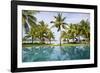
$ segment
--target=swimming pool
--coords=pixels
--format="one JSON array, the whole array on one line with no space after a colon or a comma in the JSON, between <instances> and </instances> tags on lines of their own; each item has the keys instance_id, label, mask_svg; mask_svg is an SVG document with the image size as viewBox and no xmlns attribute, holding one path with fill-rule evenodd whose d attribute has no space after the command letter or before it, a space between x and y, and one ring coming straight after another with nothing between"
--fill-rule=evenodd
<instances>
[{"instance_id":1,"label":"swimming pool","mask_svg":"<svg viewBox=\"0 0 100 73\"><path fill-rule=\"evenodd\" d=\"M81 60L86 59L90 59L90 47L88 46L61 46L63 47L57 46L34 46L30 47L26 47L22 48L22 62L32 62L47 61L56 61L71 60L80 60L83 59Z\"/></svg>"}]
</instances>

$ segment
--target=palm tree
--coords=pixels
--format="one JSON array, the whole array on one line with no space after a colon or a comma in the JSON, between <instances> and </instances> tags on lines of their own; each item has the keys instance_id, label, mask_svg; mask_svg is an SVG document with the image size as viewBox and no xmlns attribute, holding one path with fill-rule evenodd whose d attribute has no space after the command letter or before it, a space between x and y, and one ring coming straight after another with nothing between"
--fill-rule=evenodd
<instances>
[{"instance_id":1,"label":"palm tree","mask_svg":"<svg viewBox=\"0 0 100 73\"><path fill-rule=\"evenodd\" d=\"M32 38L32 44L34 39L36 40L36 39L38 35L38 29L36 28L37 26L34 27L31 27L29 33L28 31L28 36L31 36Z\"/></svg>"},{"instance_id":2,"label":"palm tree","mask_svg":"<svg viewBox=\"0 0 100 73\"><path fill-rule=\"evenodd\" d=\"M61 38L65 39L63 40L68 39L72 39L74 40L72 41L75 42L77 41L75 40L74 39L76 39L77 39L78 36L78 39L79 43L80 41L80 36L85 36L83 37L87 38L88 42L90 39L90 24L88 20L84 21L86 20L81 20L80 23L76 24L72 24L72 23L68 25L67 24L68 28L63 31L62 30Z\"/></svg>"},{"instance_id":3,"label":"palm tree","mask_svg":"<svg viewBox=\"0 0 100 73\"><path fill-rule=\"evenodd\" d=\"M74 40L75 39L77 38L75 37L78 37L80 33L79 29L79 27L80 29L79 24L72 24L72 23L66 26L68 26L64 31L63 30L61 35L62 39L64 39L65 42L66 38L68 43L70 41L67 39L74 39L73 40L73 43L75 41L76 42L76 40Z\"/></svg>"},{"instance_id":4,"label":"palm tree","mask_svg":"<svg viewBox=\"0 0 100 73\"><path fill-rule=\"evenodd\" d=\"M23 26L25 29L25 33L28 33L30 28L28 27L35 25L36 25L36 20L37 20L35 16L33 15L37 13L36 11L30 10L22 10L22 22Z\"/></svg>"},{"instance_id":5,"label":"palm tree","mask_svg":"<svg viewBox=\"0 0 100 73\"><path fill-rule=\"evenodd\" d=\"M41 44L42 43L45 43L45 39L49 39L49 40L51 44L51 39L54 39L54 36L51 30L49 29L47 24L43 21L43 20L38 23L38 24L31 27L29 33L28 32L29 36L33 37L32 38L32 42L33 44L33 40L40 39Z\"/></svg>"},{"instance_id":6,"label":"palm tree","mask_svg":"<svg viewBox=\"0 0 100 73\"><path fill-rule=\"evenodd\" d=\"M61 31L63 27L65 30L65 25L63 25L67 23L64 23L64 22L66 18L64 17L62 17L62 13L58 13L57 17L56 15L55 17L54 15L55 21L52 21L50 22L55 24L51 27L56 27L58 32L59 32L59 30L61 35ZM60 47L61 45L61 36L60 38Z\"/></svg>"},{"instance_id":7,"label":"palm tree","mask_svg":"<svg viewBox=\"0 0 100 73\"><path fill-rule=\"evenodd\" d=\"M69 36L66 30L65 30L61 32L61 40L62 38L64 42L65 42L67 38L67 44L69 42L68 38L69 40Z\"/></svg>"},{"instance_id":8,"label":"palm tree","mask_svg":"<svg viewBox=\"0 0 100 73\"><path fill-rule=\"evenodd\" d=\"M42 41L40 42L44 42L46 37L46 35L48 28L48 26L43 20L39 22L38 28L39 32L38 32L40 40Z\"/></svg>"},{"instance_id":9,"label":"palm tree","mask_svg":"<svg viewBox=\"0 0 100 73\"><path fill-rule=\"evenodd\" d=\"M73 39L74 42L75 34L75 28L74 24L71 23L68 27L68 32L66 33L69 33L70 38Z\"/></svg>"},{"instance_id":10,"label":"palm tree","mask_svg":"<svg viewBox=\"0 0 100 73\"><path fill-rule=\"evenodd\" d=\"M86 38L87 38L89 42L90 38L90 24L88 20L84 21L86 20L81 20L80 22L81 26L81 30L82 28L81 32L81 36L82 35Z\"/></svg>"},{"instance_id":11,"label":"palm tree","mask_svg":"<svg viewBox=\"0 0 100 73\"><path fill-rule=\"evenodd\" d=\"M54 38L53 32L49 29L47 31L47 37L50 42L51 45L51 39L55 39Z\"/></svg>"}]
</instances>

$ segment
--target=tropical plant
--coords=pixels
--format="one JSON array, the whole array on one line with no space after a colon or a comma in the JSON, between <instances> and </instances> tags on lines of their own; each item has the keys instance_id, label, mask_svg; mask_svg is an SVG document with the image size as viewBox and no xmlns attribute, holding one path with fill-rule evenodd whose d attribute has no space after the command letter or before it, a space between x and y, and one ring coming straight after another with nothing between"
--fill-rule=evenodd
<instances>
[{"instance_id":1,"label":"tropical plant","mask_svg":"<svg viewBox=\"0 0 100 73\"><path fill-rule=\"evenodd\" d=\"M62 32L61 37L65 42L67 38L67 42L68 40L69 39L73 39L74 43L75 42L77 41L75 40L74 39L77 39L80 43L80 36L81 36L88 40L89 42L90 38L90 24L88 20L84 21L86 20L81 20L80 23L76 24L72 24L72 23L68 25L67 24L68 28L63 31Z\"/></svg>"},{"instance_id":2,"label":"tropical plant","mask_svg":"<svg viewBox=\"0 0 100 73\"><path fill-rule=\"evenodd\" d=\"M33 37L32 38L32 42L33 44L33 40L37 40L38 38L40 41L40 43L45 43L45 41L47 38L50 42L51 44L51 39L54 39L54 36L52 32L48 27L48 26L44 21L40 21L37 25L32 26L30 29L31 29L29 33L28 32L29 36Z\"/></svg>"},{"instance_id":3,"label":"tropical plant","mask_svg":"<svg viewBox=\"0 0 100 73\"><path fill-rule=\"evenodd\" d=\"M60 35L61 33L62 28L65 29L66 28L65 25L67 23L64 22L66 18L64 17L62 17L62 13L58 13L58 15L53 17L55 18L55 20L50 22L54 24L52 27L56 27L58 32L60 31ZM61 35L60 37L60 47L61 45Z\"/></svg>"},{"instance_id":4,"label":"tropical plant","mask_svg":"<svg viewBox=\"0 0 100 73\"><path fill-rule=\"evenodd\" d=\"M71 23L69 26L68 31L68 33L71 33L69 35L71 39L73 39L74 42L74 39L76 35L75 31L76 33L76 28L74 24Z\"/></svg>"},{"instance_id":5,"label":"tropical plant","mask_svg":"<svg viewBox=\"0 0 100 73\"><path fill-rule=\"evenodd\" d=\"M81 35L83 35L86 39L87 37L88 42L90 39L90 24L88 20L84 21L86 20L82 20L80 21L81 27Z\"/></svg>"},{"instance_id":6,"label":"tropical plant","mask_svg":"<svg viewBox=\"0 0 100 73\"><path fill-rule=\"evenodd\" d=\"M35 16L34 15L38 12L31 10L22 10L22 23L25 30L25 33L28 33L29 31L29 27L35 25L36 25L36 20L37 20Z\"/></svg>"},{"instance_id":7,"label":"tropical plant","mask_svg":"<svg viewBox=\"0 0 100 73\"><path fill-rule=\"evenodd\" d=\"M43 20L39 22L38 28L39 32L38 31L39 36L38 37L40 38L41 42L44 42L46 37L46 33L48 29L48 26Z\"/></svg>"},{"instance_id":8,"label":"tropical plant","mask_svg":"<svg viewBox=\"0 0 100 73\"><path fill-rule=\"evenodd\" d=\"M51 45L51 40L55 38L53 33L49 28L47 31L47 37L50 42Z\"/></svg>"},{"instance_id":9,"label":"tropical plant","mask_svg":"<svg viewBox=\"0 0 100 73\"><path fill-rule=\"evenodd\" d=\"M38 29L35 27L31 27L29 33L28 31L28 35L32 37L32 44L34 39L35 41L38 35L38 31L37 33Z\"/></svg>"},{"instance_id":10,"label":"tropical plant","mask_svg":"<svg viewBox=\"0 0 100 73\"><path fill-rule=\"evenodd\" d=\"M61 39L63 39L63 42L67 42L65 41L69 42L69 37L70 39L68 32L65 30L61 32ZM67 40L66 41L66 39L67 39Z\"/></svg>"}]
</instances>

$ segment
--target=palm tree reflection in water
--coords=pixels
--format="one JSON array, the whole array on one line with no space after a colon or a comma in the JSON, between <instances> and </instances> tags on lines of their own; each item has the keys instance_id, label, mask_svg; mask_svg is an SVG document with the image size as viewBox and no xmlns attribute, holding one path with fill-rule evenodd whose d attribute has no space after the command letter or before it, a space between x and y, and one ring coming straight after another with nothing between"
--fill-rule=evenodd
<instances>
[{"instance_id":1,"label":"palm tree reflection in water","mask_svg":"<svg viewBox=\"0 0 100 73\"><path fill-rule=\"evenodd\" d=\"M74 47L76 46L71 46L67 47L69 46L64 47L63 45L63 47L57 46L53 47L47 46L49 47L45 46L47 47L40 46L40 47L33 46L32 48L23 48L22 53L22 62L32 62L47 61L56 61L71 60L77 60L86 59L90 59L90 47L88 46L80 46Z\"/></svg>"}]
</instances>

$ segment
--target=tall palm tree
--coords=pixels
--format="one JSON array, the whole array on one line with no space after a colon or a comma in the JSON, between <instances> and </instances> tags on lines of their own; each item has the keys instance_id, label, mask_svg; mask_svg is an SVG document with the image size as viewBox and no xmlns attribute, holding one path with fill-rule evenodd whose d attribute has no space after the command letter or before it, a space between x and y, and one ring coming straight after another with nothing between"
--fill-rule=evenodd
<instances>
[{"instance_id":1,"label":"tall palm tree","mask_svg":"<svg viewBox=\"0 0 100 73\"><path fill-rule=\"evenodd\" d=\"M28 31L28 36L31 36L32 38L32 44L34 39L36 40L36 39L38 35L38 29L36 27L38 26L33 26L35 27L31 27L29 33Z\"/></svg>"},{"instance_id":2,"label":"tall palm tree","mask_svg":"<svg viewBox=\"0 0 100 73\"><path fill-rule=\"evenodd\" d=\"M74 42L75 32L75 28L74 24L71 23L68 27L68 33L71 33L69 35L71 39L73 39Z\"/></svg>"},{"instance_id":3,"label":"tall palm tree","mask_svg":"<svg viewBox=\"0 0 100 73\"><path fill-rule=\"evenodd\" d=\"M39 22L39 29L38 27L39 32L37 33L39 33L39 37L42 43L43 42L44 42L46 37L46 33L48 29L48 26L43 20Z\"/></svg>"},{"instance_id":4,"label":"tall palm tree","mask_svg":"<svg viewBox=\"0 0 100 73\"><path fill-rule=\"evenodd\" d=\"M68 43L70 41L67 39L73 39L73 43L74 41L77 42L74 40L78 35L79 37L80 32L79 29L79 27L80 29L79 24L72 24L72 23L66 26L68 26L63 32L62 30L62 34L61 37L65 40L66 38Z\"/></svg>"},{"instance_id":5,"label":"tall palm tree","mask_svg":"<svg viewBox=\"0 0 100 73\"><path fill-rule=\"evenodd\" d=\"M49 29L47 31L47 37L50 42L51 45L51 39L54 39L54 35L52 31Z\"/></svg>"},{"instance_id":6,"label":"tall palm tree","mask_svg":"<svg viewBox=\"0 0 100 73\"><path fill-rule=\"evenodd\" d=\"M62 13L58 13L57 17L56 15L55 17L54 15L55 21L52 21L50 22L55 24L51 27L56 27L58 32L60 31L60 35L61 33L62 28L66 29L65 28L65 24L67 23L64 22L66 18L64 17L62 17ZM60 37L60 47L61 45L61 35Z\"/></svg>"},{"instance_id":7,"label":"tall palm tree","mask_svg":"<svg viewBox=\"0 0 100 73\"><path fill-rule=\"evenodd\" d=\"M65 29L63 32L62 30L61 36L61 40L62 38L65 43L66 40L67 38L67 42L69 42L68 38L69 40L69 35Z\"/></svg>"},{"instance_id":8,"label":"tall palm tree","mask_svg":"<svg viewBox=\"0 0 100 73\"><path fill-rule=\"evenodd\" d=\"M28 33L30 28L28 27L35 25L36 25L36 20L37 20L35 16L33 15L37 13L36 11L30 10L22 10L22 22L23 26L25 29L25 33Z\"/></svg>"},{"instance_id":9,"label":"tall palm tree","mask_svg":"<svg viewBox=\"0 0 100 73\"><path fill-rule=\"evenodd\" d=\"M81 29L81 34L85 36L84 37L88 39L89 42L90 38L90 24L88 20L84 21L86 20L82 20L80 21L81 27L82 31Z\"/></svg>"}]
</instances>

